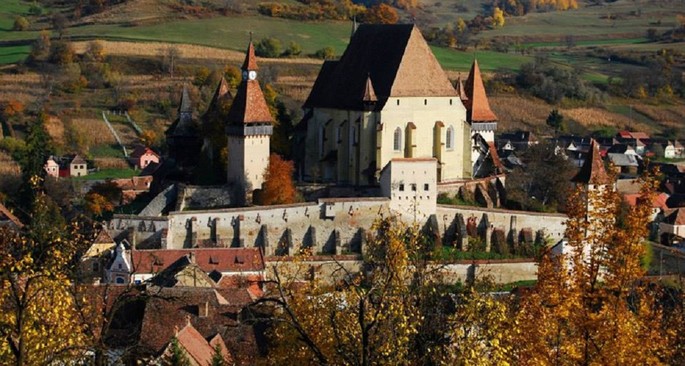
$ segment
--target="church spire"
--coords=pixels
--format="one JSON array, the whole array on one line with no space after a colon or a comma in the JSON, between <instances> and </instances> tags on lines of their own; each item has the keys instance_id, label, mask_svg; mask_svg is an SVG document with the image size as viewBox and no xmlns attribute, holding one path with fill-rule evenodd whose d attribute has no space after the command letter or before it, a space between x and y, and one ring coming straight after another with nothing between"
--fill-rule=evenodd
<instances>
[{"instance_id":1,"label":"church spire","mask_svg":"<svg viewBox=\"0 0 685 366\"><path fill-rule=\"evenodd\" d=\"M589 151L584 163L578 173L573 177L572 182L581 184L598 185L605 185L610 183L610 178L604 168L604 165L600 154L599 145L594 139L591 139Z\"/></svg>"},{"instance_id":2,"label":"church spire","mask_svg":"<svg viewBox=\"0 0 685 366\"><path fill-rule=\"evenodd\" d=\"M458 95L462 101L465 101L469 99L465 92L464 85L462 78L460 73L457 79L456 86L456 87Z\"/></svg>"},{"instance_id":3,"label":"church spire","mask_svg":"<svg viewBox=\"0 0 685 366\"><path fill-rule=\"evenodd\" d=\"M491 109L487 97L478 63L476 59L474 59L465 87L465 93L468 98L464 103L467 110L467 119L471 122L486 122L497 121L497 117Z\"/></svg>"},{"instance_id":4,"label":"church spire","mask_svg":"<svg viewBox=\"0 0 685 366\"><path fill-rule=\"evenodd\" d=\"M258 68L252 41L250 41L246 53L245 60L242 66L242 80L238 88L227 117L227 121L228 125L265 124L269 124L273 123L273 119L258 81L257 80L257 72Z\"/></svg>"}]
</instances>

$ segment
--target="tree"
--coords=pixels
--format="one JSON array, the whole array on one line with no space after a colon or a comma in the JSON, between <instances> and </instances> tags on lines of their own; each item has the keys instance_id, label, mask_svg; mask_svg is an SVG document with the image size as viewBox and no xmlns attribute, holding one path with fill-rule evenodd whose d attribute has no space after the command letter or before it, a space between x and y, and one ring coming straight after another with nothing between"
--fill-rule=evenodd
<instances>
[{"instance_id":1,"label":"tree","mask_svg":"<svg viewBox=\"0 0 685 366\"><path fill-rule=\"evenodd\" d=\"M30 28L30 24L29 22L25 17L21 16L17 16L15 19L13 26L13 30L18 31L23 31L28 30L29 26Z\"/></svg>"},{"instance_id":2,"label":"tree","mask_svg":"<svg viewBox=\"0 0 685 366\"><path fill-rule=\"evenodd\" d=\"M58 33L60 41L62 39L65 31L68 24L68 20L67 19L62 13L58 12L57 12L52 16L51 21L53 28L54 31Z\"/></svg>"},{"instance_id":3,"label":"tree","mask_svg":"<svg viewBox=\"0 0 685 366\"><path fill-rule=\"evenodd\" d=\"M274 304L276 318L269 334L274 346L269 355L273 364L374 365L454 364L466 358L476 361L479 356L497 363L506 360L506 315L506 302L496 306L496 300L485 294L479 294L470 286L458 295L457 313L449 310L454 298L448 294L454 290L443 285L442 278L429 261L432 243L418 228L405 226L392 217L377 220L368 239L368 245L365 257L366 269L358 273L347 272L341 265L339 271L343 274L335 286L328 286L315 279L303 284L300 275L308 266L297 257L290 272L274 266L274 293L259 300L257 304ZM307 249L300 254L308 255Z\"/></svg>"},{"instance_id":4,"label":"tree","mask_svg":"<svg viewBox=\"0 0 685 366\"><path fill-rule=\"evenodd\" d=\"M321 59L328 60L334 59L335 57L335 49L329 46L323 48L316 51L314 55L314 57Z\"/></svg>"},{"instance_id":5,"label":"tree","mask_svg":"<svg viewBox=\"0 0 685 366\"><path fill-rule=\"evenodd\" d=\"M44 30L40 32L39 36L33 44L31 50L27 59L27 63L34 64L47 61L50 54L51 46L50 33Z\"/></svg>"},{"instance_id":6,"label":"tree","mask_svg":"<svg viewBox=\"0 0 685 366\"><path fill-rule=\"evenodd\" d=\"M286 49L283 54L283 56L288 57L294 57L299 56L302 52L302 47L297 43L293 41L291 41Z\"/></svg>"},{"instance_id":7,"label":"tree","mask_svg":"<svg viewBox=\"0 0 685 366\"><path fill-rule=\"evenodd\" d=\"M560 132L564 132L566 129L563 116L556 108L551 111L546 120L546 124L554 129L556 135Z\"/></svg>"},{"instance_id":8,"label":"tree","mask_svg":"<svg viewBox=\"0 0 685 366\"><path fill-rule=\"evenodd\" d=\"M493 27L495 28L504 26L505 21L504 16L504 12L498 7L494 7L493 9L492 22Z\"/></svg>"},{"instance_id":9,"label":"tree","mask_svg":"<svg viewBox=\"0 0 685 366\"><path fill-rule=\"evenodd\" d=\"M224 357L223 350L221 344L217 344L215 345L213 353L210 366L227 366L229 365L229 361Z\"/></svg>"},{"instance_id":10,"label":"tree","mask_svg":"<svg viewBox=\"0 0 685 366\"><path fill-rule=\"evenodd\" d=\"M176 337L173 337L170 343L170 353L167 355L165 364L172 366L190 366L191 364L186 353L180 345Z\"/></svg>"},{"instance_id":11,"label":"tree","mask_svg":"<svg viewBox=\"0 0 685 366\"><path fill-rule=\"evenodd\" d=\"M376 24L394 24L398 22L399 16L396 10L391 6L381 2L367 9L367 12L363 15L363 20L365 23Z\"/></svg>"},{"instance_id":12,"label":"tree","mask_svg":"<svg viewBox=\"0 0 685 366\"><path fill-rule=\"evenodd\" d=\"M281 50L282 48L281 41L276 38L271 37L267 37L260 40L255 46L255 52L256 56L270 58L275 58L280 56L282 52Z\"/></svg>"},{"instance_id":13,"label":"tree","mask_svg":"<svg viewBox=\"0 0 685 366\"><path fill-rule=\"evenodd\" d=\"M62 65L71 64L74 59L75 53L71 43L63 41L57 41L52 44L50 48L50 53L48 59L48 61L54 64Z\"/></svg>"},{"instance_id":14,"label":"tree","mask_svg":"<svg viewBox=\"0 0 685 366\"><path fill-rule=\"evenodd\" d=\"M565 203L571 188L570 181L576 170L563 153L555 151L555 146L549 143L541 142L529 147L520 157L525 166L515 168L507 178L506 205L511 208L518 209L540 211L559 210L563 212Z\"/></svg>"},{"instance_id":15,"label":"tree","mask_svg":"<svg viewBox=\"0 0 685 366\"><path fill-rule=\"evenodd\" d=\"M84 250L85 241L77 224L67 226L56 222L54 215L58 215L45 194L38 192L33 205L31 224L23 232L4 227L0 228L0 310L0 363L4 365L32 365L69 364L83 359L88 341L84 335L84 326L78 316L71 293L72 286L69 277L76 254Z\"/></svg>"},{"instance_id":16,"label":"tree","mask_svg":"<svg viewBox=\"0 0 685 366\"><path fill-rule=\"evenodd\" d=\"M28 188L29 179L35 176L42 178L45 174L43 167L52 151L52 141L45 127L45 122L48 116L42 111L34 122L29 125L28 132L26 139L26 148L17 159L22 169L23 179Z\"/></svg>"},{"instance_id":17,"label":"tree","mask_svg":"<svg viewBox=\"0 0 685 366\"><path fill-rule=\"evenodd\" d=\"M145 130L140 134L139 138L140 138L142 144L149 147L154 146L157 142L158 138L156 134L153 130Z\"/></svg>"},{"instance_id":18,"label":"tree","mask_svg":"<svg viewBox=\"0 0 685 366\"><path fill-rule=\"evenodd\" d=\"M85 210L92 215L97 217L101 217L105 214L113 211L115 207L110 200L99 194L94 192L88 192L85 197Z\"/></svg>"},{"instance_id":19,"label":"tree","mask_svg":"<svg viewBox=\"0 0 685 366\"><path fill-rule=\"evenodd\" d=\"M269 158L269 164L264 173L264 183L260 194L259 203L263 205L289 204L297 201L298 194L293 182L292 177L294 170L294 166L293 162L284 160L277 154L271 154Z\"/></svg>"},{"instance_id":20,"label":"tree","mask_svg":"<svg viewBox=\"0 0 685 366\"><path fill-rule=\"evenodd\" d=\"M174 46L170 46L161 50L162 56L162 61L163 69L168 72L171 78L173 79L176 66L180 57L181 57L181 52L179 48Z\"/></svg>"},{"instance_id":21,"label":"tree","mask_svg":"<svg viewBox=\"0 0 685 366\"><path fill-rule=\"evenodd\" d=\"M642 178L641 198L621 225L617 221L620 194L608 185L588 189L580 185L569 199L568 208L569 219L565 236L568 240L569 253L554 256L544 255L539 265L537 286L523 298L515 320L519 326L514 339L516 361L528 364L668 364L673 348L673 330L663 327L663 311L649 285L641 280L645 272L640 262L645 253L645 239L648 233L648 223L657 181L650 176Z\"/></svg>"},{"instance_id":22,"label":"tree","mask_svg":"<svg viewBox=\"0 0 685 366\"><path fill-rule=\"evenodd\" d=\"M93 62L103 62L105 58L104 46L102 42L95 40L97 41L92 41L88 43L85 51L83 56L86 61Z\"/></svg>"}]
</instances>

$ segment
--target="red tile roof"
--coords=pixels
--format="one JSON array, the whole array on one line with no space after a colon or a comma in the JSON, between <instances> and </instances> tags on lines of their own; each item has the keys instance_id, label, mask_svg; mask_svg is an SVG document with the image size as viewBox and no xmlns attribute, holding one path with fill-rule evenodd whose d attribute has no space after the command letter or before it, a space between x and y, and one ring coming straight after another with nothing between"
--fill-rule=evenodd
<instances>
[{"instance_id":1,"label":"red tile roof","mask_svg":"<svg viewBox=\"0 0 685 366\"><path fill-rule=\"evenodd\" d=\"M468 120L472 122L483 122L496 121L497 117L490 108L477 60L474 60L465 86L465 91L468 99L464 101L468 116Z\"/></svg>"},{"instance_id":2,"label":"red tile roof","mask_svg":"<svg viewBox=\"0 0 685 366\"><path fill-rule=\"evenodd\" d=\"M214 351L209 343L192 325L189 320L185 327L179 331L176 335L179 345L185 349L185 350L198 365L211 365L211 362Z\"/></svg>"},{"instance_id":3,"label":"red tile roof","mask_svg":"<svg viewBox=\"0 0 685 366\"><path fill-rule=\"evenodd\" d=\"M678 208L674 210L664 218L664 223L680 226L681 225L685 225L685 209L683 208Z\"/></svg>"},{"instance_id":4,"label":"red tile roof","mask_svg":"<svg viewBox=\"0 0 685 366\"><path fill-rule=\"evenodd\" d=\"M604 168L604 166L599 149L599 144L593 139L591 139L590 149L587 157L583 165L572 181L577 183L581 183L597 185L610 184L610 179Z\"/></svg>"},{"instance_id":5,"label":"red tile roof","mask_svg":"<svg viewBox=\"0 0 685 366\"><path fill-rule=\"evenodd\" d=\"M269 109L260 86L257 80L243 80L239 86L227 117L227 123L231 125L238 125L256 123L273 123L274 120Z\"/></svg>"},{"instance_id":6,"label":"red tile roof","mask_svg":"<svg viewBox=\"0 0 685 366\"><path fill-rule=\"evenodd\" d=\"M263 271L265 267L261 254L258 248L212 248L210 249L182 249L136 250L132 251L132 264L134 269L134 273L156 273L160 272L165 268L184 256L193 253L195 257L194 261L202 270L208 273L215 270L219 272L246 272Z\"/></svg>"},{"instance_id":7,"label":"red tile roof","mask_svg":"<svg viewBox=\"0 0 685 366\"><path fill-rule=\"evenodd\" d=\"M250 41L246 52L246 56L243 64L241 68L243 70L258 70L258 66L256 60L255 52L254 47L252 41Z\"/></svg>"},{"instance_id":8,"label":"red tile roof","mask_svg":"<svg viewBox=\"0 0 685 366\"><path fill-rule=\"evenodd\" d=\"M105 244L116 243L106 229L102 228L99 232L95 239L93 240L93 244Z\"/></svg>"},{"instance_id":9,"label":"red tile roof","mask_svg":"<svg viewBox=\"0 0 685 366\"><path fill-rule=\"evenodd\" d=\"M652 202L652 208L659 208L663 210L667 210L669 209L666 202L669 197L669 195L665 193L660 193L655 196ZM625 202L632 206L636 206L638 201L640 197L640 193L632 193L630 194L624 194L623 197Z\"/></svg>"}]
</instances>

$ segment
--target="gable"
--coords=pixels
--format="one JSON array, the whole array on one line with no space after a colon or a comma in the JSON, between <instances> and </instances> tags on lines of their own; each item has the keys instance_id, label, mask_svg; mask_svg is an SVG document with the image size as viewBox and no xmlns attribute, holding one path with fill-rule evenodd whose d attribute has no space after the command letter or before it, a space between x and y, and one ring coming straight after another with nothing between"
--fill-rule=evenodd
<instances>
[{"instance_id":1,"label":"gable","mask_svg":"<svg viewBox=\"0 0 685 366\"><path fill-rule=\"evenodd\" d=\"M305 104L304 108L328 108L348 110L362 110L368 78L377 97L376 110L381 110L389 97L416 97L457 96L457 92L453 87L417 28L412 25L361 25L352 37L350 43L338 62L325 62Z\"/></svg>"}]
</instances>

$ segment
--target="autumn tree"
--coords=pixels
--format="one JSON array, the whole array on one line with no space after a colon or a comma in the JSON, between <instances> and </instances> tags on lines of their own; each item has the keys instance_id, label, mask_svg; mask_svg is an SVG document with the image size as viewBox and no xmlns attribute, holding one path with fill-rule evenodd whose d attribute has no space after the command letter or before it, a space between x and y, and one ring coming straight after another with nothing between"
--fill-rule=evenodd
<instances>
[{"instance_id":1,"label":"autumn tree","mask_svg":"<svg viewBox=\"0 0 685 366\"><path fill-rule=\"evenodd\" d=\"M457 364L467 360L475 362L486 359L495 363L508 360L505 337L507 304L501 303L486 294L476 292L472 286L455 297L448 295L451 288L443 285L444 281L437 266L430 261L431 240L415 227L409 227L391 217L378 220L371 231L365 253L366 270L359 272L349 272L342 266L335 272L342 274L335 286L327 285L317 279L301 283L303 273L308 273L306 262L295 260L289 270L276 266L272 267L274 291L257 303L275 305L275 319L270 336L275 345L268 357L273 364L368 365ZM458 312L451 311L456 298Z\"/></svg>"},{"instance_id":2,"label":"autumn tree","mask_svg":"<svg viewBox=\"0 0 685 366\"><path fill-rule=\"evenodd\" d=\"M674 330L662 327L663 312L649 286L641 281L645 273L640 260L644 256L652 198L658 183L649 176L642 179L641 198L619 226L617 219L620 197L610 184L611 179L591 181L589 185L580 185L569 199L568 208L569 218L565 235L568 239L567 250L554 255L548 254L543 257L539 265L537 286L529 293L523 296L516 318L518 326L513 346L516 363L535 364L576 364L581 365L666 364L673 345L671 341Z\"/></svg>"},{"instance_id":3,"label":"autumn tree","mask_svg":"<svg viewBox=\"0 0 685 366\"><path fill-rule=\"evenodd\" d=\"M66 225L56 222L54 216L60 214L53 209L46 194L36 193L31 216L31 222L24 230L18 231L5 227L0 228L0 313L0 364L21 366L31 365L70 364L83 358L87 341L83 331L83 324L78 317L71 294L72 285L69 276L76 254L83 250L84 242L80 227L76 224Z\"/></svg>"},{"instance_id":4,"label":"autumn tree","mask_svg":"<svg viewBox=\"0 0 685 366\"><path fill-rule=\"evenodd\" d=\"M524 165L523 167L515 167L507 178L506 197L506 205L511 208L538 211L563 211L568 196L572 187L570 181L575 171L573 164L567 159L563 152L557 152L554 145L546 142L541 142L531 146L519 156Z\"/></svg>"},{"instance_id":5,"label":"autumn tree","mask_svg":"<svg viewBox=\"0 0 685 366\"><path fill-rule=\"evenodd\" d=\"M494 7L492 17L492 24L494 28L496 28L504 26L505 21L504 16L504 12L498 7Z\"/></svg>"},{"instance_id":6,"label":"autumn tree","mask_svg":"<svg viewBox=\"0 0 685 366\"><path fill-rule=\"evenodd\" d=\"M264 173L264 181L261 192L259 194L258 203L264 205L268 205L287 204L296 202L298 198L298 193L293 182L294 165L292 161L286 161L278 155L272 153L269 158L269 164Z\"/></svg>"},{"instance_id":7,"label":"autumn tree","mask_svg":"<svg viewBox=\"0 0 685 366\"><path fill-rule=\"evenodd\" d=\"M375 24L395 24L399 21L399 16L396 10L391 6L381 2L367 9L367 10L363 17L363 21L366 23Z\"/></svg>"}]
</instances>

